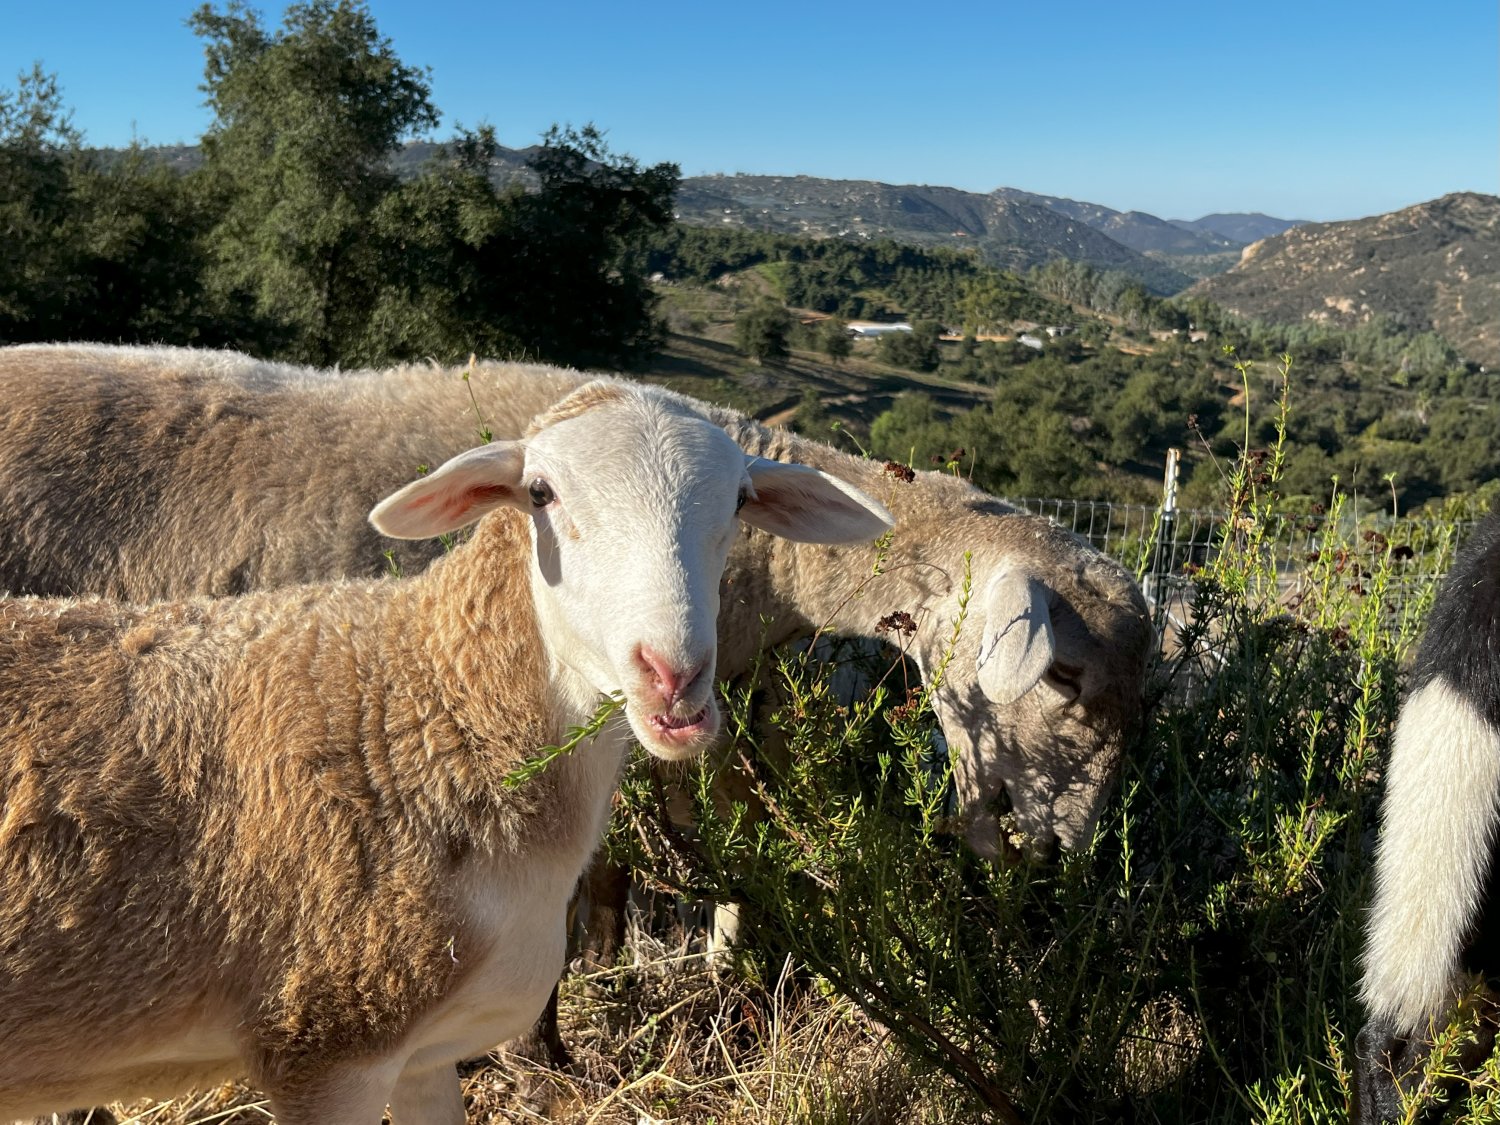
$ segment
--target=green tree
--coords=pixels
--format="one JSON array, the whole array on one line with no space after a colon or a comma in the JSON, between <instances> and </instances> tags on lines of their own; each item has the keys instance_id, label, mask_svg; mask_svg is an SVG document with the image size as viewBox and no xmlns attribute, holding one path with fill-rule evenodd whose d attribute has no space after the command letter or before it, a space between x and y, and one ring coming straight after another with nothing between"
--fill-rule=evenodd
<instances>
[{"instance_id":1,"label":"green tree","mask_svg":"<svg viewBox=\"0 0 1500 1125\"><path fill-rule=\"evenodd\" d=\"M202 140L206 175L223 202L222 216L208 238L213 260L211 281L223 295L244 294L258 312L283 326L286 353L298 359L327 364L342 357L366 332L373 294L384 275L390 247L373 228L373 217L399 185L387 159L404 138L438 123L425 72L403 65L365 6L353 0L308 0L287 9L281 31L267 32L256 13L234 0L221 11L204 4L188 21L206 43L205 93L216 117Z\"/></svg>"},{"instance_id":2,"label":"green tree","mask_svg":"<svg viewBox=\"0 0 1500 1125\"><path fill-rule=\"evenodd\" d=\"M1169 423L1164 404L1171 401L1172 396L1166 378L1156 372L1142 371L1132 376L1117 398L1109 415L1110 442L1108 452L1110 461L1119 464L1138 458L1168 429Z\"/></svg>"},{"instance_id":3,"label":"green tree","mask_svg":"<svg viewBox=\"0 0 1500 1125\"><path fill-rule=\"evenodd\" d=\"M81 158L80 138L64 105L56 77L43 72L39 63L20 75L15 90L0 89L0 232L5 250L0 256L0 340L40 339L65 330L69 312L82 304L87 292L78 268L83 252L71 182L71 170Z\"/></svg>"},{"instance_id":4,"label":"green tree","mask_svg":"<svg viewBox=\"0 0 1500 1125\"><path fill-rule=\"evenodd\" d=\"M1078 495L1093 487L1097 489L1095 467L1087 449L1069 418L1052 410L1038 410L1007 425L1003 414L996 412L995 429L1011 435L1014 446L1009 456L1015 477L1015 488L1024 496L1063 496Z\"/></svg>"},{"instance_id":5,"label":"green tree","mask_svg":"<svg viewBox=\"0 0 1500 1125\"><path fill-rule=\"evenodd\" d=\"M1048 337L1045 342L1045 354L1067 363L1073 363L1083 358L1085 354L1084 346L1074 333L1065 333L1056 337Z\"/></svg>"},{"instance_id":6,"label":"green tree","mask_svg":"<svg viewBox=\"0 0 1500 1125\"><path fill-rule=\"evenodd\" d=\"M918 320L913 324L911 332L892 332L881 337L877 346L878 353L881 359L891 364L922 372L931 372L937 369L941 360L939 345L941 326L934 320Z\"/></svg>"},{"instance_id":7,"label":"green tree","mask_svg":"<svg viewBox=\"0 0 1500 1125\"><path fill-rule=\"evenodd\" d=\"M598 128L588 124L580 129L553 127L528 163L540 183L536 192L515 187L506 195L506 222L485 249L494 288L494 315L531 356L581 366L638 363L650 355L660 343L661 328L654 316L656 297L646 279L649 252L672 223L673 203L680 178L679 166L666 162L643 168L632 157L611 152Z\"/></svg>"},{"instance_id":8,"label":"green tree","mask_svg":"<svg viewBox=\"0 0 1500 1125\"><path fill-rule=\"evenodd\" d=\"M853 342L849 334L848 324L843 318L835 316L823 321L819 328L818 341L821 349L836 365L842 363L853 351Z\"/></svg>"},{"instance_id":9,"label":"green tree","mask_svg":"<svg viewBox=\"0 0 1500 1125\"><path fill-rule=\"evenodd\" d=\"M929 396L918 392L898 395L889 409L877 417L870 428L871 451L877 455L907 463L917 468L943 469L948 467L989 490L999 492L1009 488L1015 479L1008 462L1009 436L996 426L990 410L971 409L945 419Z\"/></svg>"},{"instance_id":10,"label":"green tree","mask_svg":"<svg viewBox=\"0 0 1500 1125\"><path fill-rule=\"evenodd\" d=\"M346 349L345 359L376 363L391 359L429 357L458 362L471 353L494 356L541 353L516 331L507 298L514 279L506 278L495 246L511 221L512 213L491 182L487 171L497 145L488 127L462 133L440 150L415 176L388 193L370 217L375 242L387 247L388 267L372 292L370 310L363 334Z\"/></svg>"},{"instance_id":11,"label":"green tree","mask_svg":"<svg viewBox=\"0 0 1500 1125\"><path fill-rule=\"evenodd\" d=\"M86 152L62 100L57 80L37 66L21 76L15 91L0 90L0 230L6 252L0 255L0 341L83 339L129 342L222 343L234 339L232 314L217 315L202 297L203 260L198 241L209 215L189 178L179 177L135 147L122 154Z\"/></svg>"},{"instance_id":12,"label":"green tree","mask_svg":"<svg viewBox=\"0 0 1500 1125\"><path fill-rule=\"evenodd\" d=\"M897 396L889 409L876 417L871 427L871 449L875 454L925 468L929 459L951 449L954 438L952 422L940 418L932 398L920 392L907 392Z\"/></svg>"},{"instance_id":13,"label":"green tree","mask_svg":"<svg viewBox=\"0 0 1500 1125\"><path fill-rule=\"evenodd\" d=\"M1113 310L1124 320L1127 327L1137 329L1147 326L1150 320L1151 298L1144 288L1138 285L1132 285L1125 288L1115 302Z\"/></svg>"},{"instance_id":14,"label":"green tree","mask_svg":"<svg viewBox=\"0 0 1500 1125\"><path fill-rule=\"evenodd\" d=\"M783 360L789 356L788 340L791 328L791 318L784 306L766 299L747 308L735 319L734 336L736 347L757 363L774 362Z\"/></svg>"},{"instance_id":15,"label":"green tree","mask_svg":"<svg viewBox=\"0 0 1500 1125\"><path fill-rule=\"evenodd\" d=\"M992 272L976 278L967 285L958 304L959 315L965 332L969 334L997 334L1006 330L1007 326L1027 309L1031 295L1013 277Z\"/></svg>"},{"instance_id":16,"label":"green tree","mask_svg":"<svg viewBox=\"0 0 1500 1125\"><path fill-rule=\"evenodd\" d=\"M831 420L820 393L815 387L808 386L804 388L791 424L792 429L801 434L821 439L827 437Z\"/></svg>"},{"instance_id":17,"label":"green tree","mask_svg":"<svg viewBox=\"0 0 1500 1125\"><path fill-rule=\"evenodd\" d=\"M223 346L257 334L255 323L241 309L212 302L204 288L207 263L202 238L216 219L211 200L200 191L200 178L180 175L136 146L103 162L95 157L77 162L71 175L79 250L75 276L86 288L85 306L74 310L68 336L98 340Z\"/></svg>"}]
</instances>

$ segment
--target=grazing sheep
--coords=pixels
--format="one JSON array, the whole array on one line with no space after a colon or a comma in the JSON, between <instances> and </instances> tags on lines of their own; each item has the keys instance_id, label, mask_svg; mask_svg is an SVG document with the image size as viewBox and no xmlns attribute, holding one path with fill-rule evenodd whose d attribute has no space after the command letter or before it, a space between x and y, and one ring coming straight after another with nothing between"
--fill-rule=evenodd
<instances>
[{"instance_id":1,"label":"grazing sheep","mask_svg":"<svg viewBox=\"0 0 1500 1125\"><path fill-rule=\"evenodd\" d=\"M562 969L566 902L601 834L629 735L661 758L688 757L713 738L719 721L712 688L719 581L739 520L803 539L867 541L891 525L875 501L815 470L749 457L682 397L610 380L588 384L546 412L526 438L465 452L383 500L368 517L385 535L428 538L479 521L470 540L420 575L401 581L343 583L144 607L97 599L0 599L0 1056L0 1121L120 1097L163 1094L245 1073L267 1093L280 1125L377 1123L389 1103L394 1121L457 1125L465 1114L453 1063L527 1029ZM505 781L537 747L560 741L611 691L623 693L625 717L514 790ZM323 487L319 457L309 454L309 487Z\"/></svg>"},{"instance_id":2,"label":"grazing sheep","mask_svg":"<svg viewBox=\"0 0 1500 1125\"><path fill-rule=\"evenodd\" d=\"M469 372L418 367L339 374L266 363L235 354L184 349L59 345L0 348L0 555L0 588L19 593L103 592L140 601L200 592L222 594L332 576L375 576L386 570L381 543L365 530L363 511L422 464L436 464L474 441L481 419L498 437L515 437L529 417L587 380L577 372L527 365L478 364ZM747 671L759 649L831 624L840 632L873 637L880 618L900 609L914 617L911 651L929 676L948 647L964 584L966 551L972 592L959 641L935 701L942 728L959 755L960 809L975 851L993 857L1007 846L993 805L1008 796L1015 830L1037 853L1087 844L1139 711L1152 630L1139 588L1119 565L1047 520L1017 511L952 476L921 471L910 483L872 463L717 408L709 413L750 453L808 464L849 480L886 503L902 522L874 581L869 548L791 547L754 533L732 551L720 619L720 677ZM394 561L411 573L443 549L432 542L406 545Z\"/></svg>"},{"instance_id":3,"label":"grazing sheep","mask_svg":"<svg viewBox=\"0 0 1500 1125\"><path fill-rule=\"evenodd\" d=\"M1500 864L1500 651L1500 514L1488 515L1462 549L1432 608L1414 666L1410 691L1399 716L1387 771L1374 873L1375 893L1366 933L1362 997L1370 1019L1359 1035L1355 1121L1362 1123L1400 1120L1398 1079L1419 1065L1431 1033L1445 1025L1458 998L1472 980L1500 977Z\"/></svg>"}]
</instances>

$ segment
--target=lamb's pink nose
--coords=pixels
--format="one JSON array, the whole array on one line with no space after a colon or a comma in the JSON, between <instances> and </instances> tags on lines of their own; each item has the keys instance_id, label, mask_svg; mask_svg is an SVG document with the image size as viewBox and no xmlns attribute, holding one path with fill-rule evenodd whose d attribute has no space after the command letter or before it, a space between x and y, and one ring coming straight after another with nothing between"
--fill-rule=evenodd
<instances>
[{"instance_id":1,"label":"lamb's pink nose","mask_svg":"<svg viewBox=\"0 0 1500 1125\"><path fill-rule=\"evenodd\" d=\"M694 685L705 667L705 662L700 662L690 668L681 669L646 645L641 645L637 650L636 659L643 672L652 679L654 688L661 694L666 708L670 709L684 693Z\"/></svg>"}]
</instances>

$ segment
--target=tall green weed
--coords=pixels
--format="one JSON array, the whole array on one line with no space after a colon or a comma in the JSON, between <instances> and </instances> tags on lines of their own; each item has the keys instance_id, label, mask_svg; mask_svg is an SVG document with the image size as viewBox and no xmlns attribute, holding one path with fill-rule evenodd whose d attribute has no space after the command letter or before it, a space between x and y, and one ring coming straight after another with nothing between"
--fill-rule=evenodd
<instances>
[{"instance_id":1,"label":"tall green weed","mask_svg":"<svg viewBox=\"0 0 1500 1125\"><path fill-rule=\"evenodd\" d=\"M1228 516L1216 550L1195 574L1187 614L1164 629L1164 653L1151 682L1146 723L1090 847L1051 866L1027 862L992 868L944 832L949 764L932 751L933 712L897 646L874 671L875 688L847 707L830 684L830 669L802 653L784 654L729 691L732 741L723 756L675 783L693 806L692 826L669 814L671 784L640 765L625 780L627 819L614 844L657 883L689 895L743 903L742 968L774 977L787 960L806 969L806 988L838 990L882 1024L912 1065L948 1075L981 1117L1006 1121L1305 1122L1343 1120L1348 1108L1359 952L1383 756L1398 709L1403 669L1458 532L1422 526L1424 567L1411 566L1403 525L1361 526L1336 484L1317 518L1288 510L1278 491L1290 405L1286 359L1275 441L1256 449L1247 406L1243 444L1222 475ZM1307 519L1313 549L1290 569L1270 530L1290 518Z\"/></svg>"}]
</instances>

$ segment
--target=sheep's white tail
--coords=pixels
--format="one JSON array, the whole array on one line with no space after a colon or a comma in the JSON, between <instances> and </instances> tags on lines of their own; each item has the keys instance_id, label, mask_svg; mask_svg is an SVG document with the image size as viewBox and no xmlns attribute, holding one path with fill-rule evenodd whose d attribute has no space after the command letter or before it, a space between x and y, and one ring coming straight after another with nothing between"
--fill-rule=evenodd
<instances>
[{"instance_id":1,"label":"sheep's white tail","mask_svg":"<svg viewBox=\"0 0 1500 1125\"><path fill-rule=\"evenodd\" d=\"M1466 940L1481 909L1500 810L1500 733L1439 674L1415 691L1402 709L1392 746L1375 867L1375 891L1365 947L1362 997L1371 1015L1392 1025L1402 1035L1423 1033L1432 1021L1442 1019L1461 989L1460 962Z\"/></svg>"}]
</instances>

